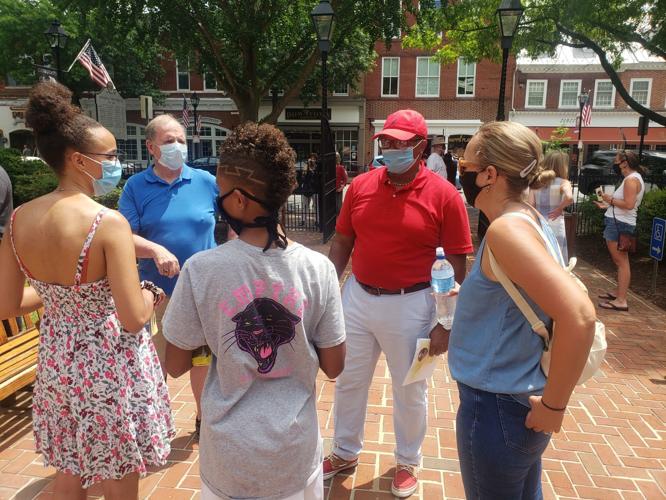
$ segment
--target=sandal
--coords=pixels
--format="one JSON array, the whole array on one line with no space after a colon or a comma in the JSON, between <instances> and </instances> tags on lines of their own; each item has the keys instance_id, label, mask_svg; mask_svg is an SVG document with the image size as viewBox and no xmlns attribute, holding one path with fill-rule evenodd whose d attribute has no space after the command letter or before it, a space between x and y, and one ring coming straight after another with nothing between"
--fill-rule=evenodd
<instances>
[{"instance_id":1,"label":"sandal","mask_svg":"<svg viewBox=\"0 0 666 500\"><path fill-rule=\"evenodd\" d=\"M607 302L602 302L598 303L598 306L603 309L618 311L623 312L627 312L629 308L627 307L629 306L623 306L625 307L618 306L609 301L605 301Z\"/></svg>"},{"instance_id":2,"label":"sandal","mask_svg":"<svg viewBox=\"0 0 666 500\"><path fill-rule=\"evenodd\" d=\"M599 295L598 294L598 298L612 301L613 299L614 301L617 297L609 292L606 292L606 293Z\"/></svg>"}]
</instances>

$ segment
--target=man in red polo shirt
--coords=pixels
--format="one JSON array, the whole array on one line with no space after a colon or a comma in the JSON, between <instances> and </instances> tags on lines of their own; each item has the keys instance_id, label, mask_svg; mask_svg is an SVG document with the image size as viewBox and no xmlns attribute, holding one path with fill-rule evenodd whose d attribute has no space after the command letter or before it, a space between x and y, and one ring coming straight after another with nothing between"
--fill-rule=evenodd
<instances>
[{"instance_id":1,"label":"man in red polo shirt","mask_svg":"<svg viewBox=\"0 0 666 500\"><path fill-rule=\"evenodd\" d=\"M467 213L463 201L452 184L427 169L420 158L427 144L427 128L423 115L408 109L395 112L387 118L383 130L377 134L386 166L356 177L348 188L338 220L329 256L341 277L353 250L352 273L343 290L343 306L347 336L347 350L345 369L336 384L334 414L335 429L334 448L323 464L325 480L338 472L355 466L362 447L368 391L379 355L384 352L392 378L393 394L396 470L392 485L393 495L406 498L417 489L417 470L421 462L421 447L427 428L427 382L421 381L403 386L419 338L431 338L430 355L443 354L448 346L448 333L437 322L434 302L429 283L436 247L442 246L455 271L456 281L462 282L465 275L466 254L473 250Z\"/></svg>"}]
</instances>

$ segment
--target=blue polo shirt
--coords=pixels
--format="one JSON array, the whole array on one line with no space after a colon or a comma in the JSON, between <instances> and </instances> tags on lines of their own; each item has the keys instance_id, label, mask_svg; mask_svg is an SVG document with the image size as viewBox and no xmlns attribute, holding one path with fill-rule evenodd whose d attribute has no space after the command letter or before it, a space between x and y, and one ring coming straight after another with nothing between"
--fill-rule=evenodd
<instances>
[{"instance_id":1,"label":"blue polo shirt","mask_svg":"<svg viewBox=\"0 0 666 500\"><path fill-rule=\"evenodd\" d=\"M216 219L216 198L219 193L215 178L210 173L184 165L180 176L170 184L156 175L152 166L140 173L131 176L125 185L119 201L119 210L128 221L134 233L150 241L163 246L177 257L181 268L186 260L195 253L215 247L214 230ZM173 292L177 279L163 276L159 273L152 259L139 259L139 273L142 280L152 281L169 295Z\"/></svg>"}]
</instances>

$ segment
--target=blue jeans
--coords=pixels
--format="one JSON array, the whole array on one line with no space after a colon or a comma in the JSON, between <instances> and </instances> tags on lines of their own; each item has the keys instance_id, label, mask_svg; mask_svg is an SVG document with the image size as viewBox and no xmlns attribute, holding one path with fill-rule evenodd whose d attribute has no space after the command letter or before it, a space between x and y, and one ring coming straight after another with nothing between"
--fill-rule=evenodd
<instances>
[{"instance_id":1,"label":"blue jeans","mask_svg":"<svg viewBox=\"0 0 666 500\"><path fill-rule=\"evenodd\" d=\"M456 420L458 452L466 497L469 500L491 499L522 500L542 499L541 478L541 456L549 443L550 435L525 428L525 419L530 409L510 395L491 393L475 389L459 382L460 405Z\"/></svg>"}]
</instances>

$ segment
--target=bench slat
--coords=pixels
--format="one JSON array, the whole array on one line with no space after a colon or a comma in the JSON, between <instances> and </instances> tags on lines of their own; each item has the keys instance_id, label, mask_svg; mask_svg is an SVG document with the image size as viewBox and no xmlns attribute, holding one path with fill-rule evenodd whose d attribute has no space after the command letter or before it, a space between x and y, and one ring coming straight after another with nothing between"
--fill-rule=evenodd
<instances>
[{"instance_id":1,"label":"bench slat","mask_svg":"<svg viewBox=\"0 0 666 500\"><path fill-rule=\"evenodd\" d=\"M39 341L39 332L36 328L20 335L10 339L4 344L0 346L0 358L4 358L12 354L10 353L16 349L20 349L23 344L30 343L31 347L37 345Z\"/></svg>"},{"instance_id":2,"label":"bench slat","mask_svg":"<svg viewBox=\"0 0 666 500\"><path fill-rule=\"evenodd\" d=\"M27 368L23 371L13 376L7 380L0 382L0 400L4 399L20 389L34 382L36 378L36 365Z\"/></svg>"},{"instance_id":3,"label":"bench slat","mask_svg":"<svg viewBox=\"0 0 666 500\"><path fill-rule=\"evenodd\" d=\"M26 364L36 363L38 358L38 351L35 349L31 349L14 356L10 359L4 360L0 363L0 381L10 377L15 373L24 368Z\"/></svg>"}]
</instances>

